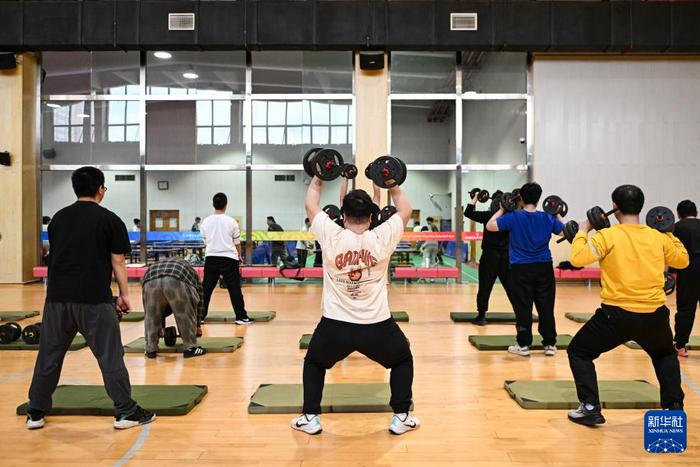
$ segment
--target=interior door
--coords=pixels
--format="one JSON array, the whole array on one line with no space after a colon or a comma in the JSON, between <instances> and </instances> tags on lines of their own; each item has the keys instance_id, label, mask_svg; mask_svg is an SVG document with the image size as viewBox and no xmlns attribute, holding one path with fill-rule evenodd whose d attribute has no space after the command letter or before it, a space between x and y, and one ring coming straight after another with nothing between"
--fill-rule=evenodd
<instances>
[{"instance_id":1,"label":"interior door","mask_svg":"<svg viewBox=\"0 0 700 467\"><path fill-rule=\"evenodd\" d=\"M151 210L149 213L149 231L155 231L176 232L180 231L179 218L179 210Z\"/></svg>"}]
</instances>

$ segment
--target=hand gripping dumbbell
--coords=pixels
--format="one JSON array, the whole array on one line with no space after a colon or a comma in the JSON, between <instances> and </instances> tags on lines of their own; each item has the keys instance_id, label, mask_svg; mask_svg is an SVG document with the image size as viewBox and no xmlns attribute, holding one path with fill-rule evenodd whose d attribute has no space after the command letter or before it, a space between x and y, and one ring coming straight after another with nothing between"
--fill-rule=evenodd
<instances>
[{"instance_id":1,"label":"hand gripping dumbbell","mask_svg":"<svg viewBox=\"0 0 700 467\"><path fill-rule=\"evenodd\" d=\"M397 207L389 205L381 209L376 216L376 226L380 225L388 220L395 214L397 213Z\"/></svg>"},{"instance_id":2,"label":"hand gripping dumbbell","mask_svg":"<svg viewBox=\"0 0 700 467\"><path fill-rule=\"evenodd\" d=\"M544 200L542 205L543 211L554 216L559 215L564 218L568 212L568 207L567 203L562 200L559 196L555 195L550 195Z\"/></svg>"},{"instance_id":3,"label":"hand gripping dumbbell","mask_svg":"<svg viewBox=\"0 0 700 467\"><path fill-rule=\"evenodd\" d=\"M484 203L490 199L490 194L488 190L483 190L479 188L474 188L469 192L469 196L471 200L472 199L476 196L478 202Z\"/></svg>"},{"instance_id":4,"label":"hand gripping dumbbell","mask_svg":"<svg viewBox=\"0 0 700 467\"><path fill-rule=\"evenodd\" d=\"M333 149L313 148L307 151L303 157L303 166L306 173L312 178L315 176L324 181L330 181L336 179L348 170L341 154L337 151Z\"/></svg>"},{"instance_id":5,"label":"hand gripping dumbbell","mask_svg":"<svg viewBox=\"0 0 700 467\"><path fill-rule=\"evenodd\" d=\"M404 162L398 158L390 155L385 155L378 158L367 166L365 170L365 175L374 182L374 184L383 189L389 189L402 184L405 180L407 176L407 168Z\"/></svg>"},{"instance_id":6,"label":"hand gripping dumbbell","mask_svg":"<svg viewBox=\"0 0 700 467\"><path fill-rule=\"evenodd\" d=\"M505 192L500 198L500 205L506 212L510 212L514 211L518 208L520 199L520 195L512 192Z\"/></svg>"},{"instance_id":7,"label":"hand gripping dumbbell","mask_svg":"<svg viewBox=\"0 0 700 467\"><path fill-rule=\"evenodd\" d=\"M609 216L618 210L616 208L606 212L599 206L595 206L587 211L586 216L589 223L592 228L598 231L610 227L610 223ZM579 226L577 222L572 220L565 224L563 230L564 237L558 240L557 243L561 243L565 240L571 243L579 230Z\"/></svg>"}]
</instances>

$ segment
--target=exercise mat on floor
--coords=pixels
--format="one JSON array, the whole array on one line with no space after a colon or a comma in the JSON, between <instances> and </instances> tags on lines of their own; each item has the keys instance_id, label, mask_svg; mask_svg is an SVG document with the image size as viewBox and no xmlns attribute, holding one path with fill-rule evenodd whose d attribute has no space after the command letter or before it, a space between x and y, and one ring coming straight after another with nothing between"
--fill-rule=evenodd
<instances>
[{"instance_id":1,"label":"exercise mat on floor","mask_svg":"<svg viewBox=\"0 0 700 467\"><path fill-rule=\"evenodd\" d=\"M299 341L299 348L302 349L308 349L309 344L311 340L312 334L303 334Z\"/></svg>"},{"instance_id":2,"label":"exercise mat on floor","mask_svg":"<svg viewBox=\"0 0 700 467\"><path fill-rule=\"evenodd\" d=\"M576 313L571 313L567 312L566 314L565 312L565 317L573 321L580 323L584 323L588 321L592 318L593 314L593 313L582 312Z\"/></svg>"},{"instance_id":3,"label":"exercise mat on floor","mask_svg":"<svg viewBox=\"0 0 700 467\"><path fill-rule=\"evenodd\" d=\"M18 321L40 315L39 311L0 311L0 322L5 322Z\"/></svg>"},{"instance_id":4,"label":"exercise mat on floor","mask_svg":"<svg viewBox=\"0 0 700 467\"><path fill-rule=\"evenodd\" d=\"M20 337L17 341L7 344L0 344L0 350L39 350L39 344L28 344L23 341ZM70 345L68 350L78 350L86 347L87 344L83 336L78 333Z\"/></svg>"},{"instance_id":5,"label":"exercise mat on floor","mask_svg":"<svg viewBox=\"0 0 700 467\"><path fill-rule=\"evenodd\" d=\"M210 353L228 353L233 352L238 348L243 345L243 337L201 337L197 339L197 344L205 348ZM145 338L141 337L125 345L123 350L127 353L144 353L146 343ZM183 352L182 341L178 336L175 346L171 347L166 346L162 337L159 341L159 353L170 353Z\"/></svg>"},{"instance_id":6,"label":"exercise mat on floor","mask_svg":"<svg viewBox=\"0 0 700 467\"><path fill-rule=\"evenodd\" d=\"M700 349L700 336L690 336L689 340L685 347L688 350L695 350ZM629 348L637 350L641 350L641 346L637 342L633 341L630 341L623 344Z\"/></svg>"},{"instance_id":7,"label":"exercise mat on floor","mask_svg":"<svg viewBox=\"0 0 700 467\"><path fill-rule=\"evenodd\" d=\"M144 409L155 412L157 416L169 416L186 415L202 400L208 390L206 385L132 385L132 398ZM60 385L53 394L53 405L50 415L85 415L114 416L114 404L105 391L104 386L98 385ZM26 415L29 403L25 403L17 407L16 415Z\"/></svg>"},{"instance_id":8,"label":"exercise mat on floor","mask_svg":"<svg viewBox=\"0 0 700 467\"><path fill-rule=\"evenodd\" d=\"M405 311L393 311L392 310L391 315L394 320L398 322L409 322L409 316L407 312Z\"/></svg>"},{"instance_id":9,"label":"exercise mat on floor","mask_svg":"<svg viewBox=\"0 0 700 467\"><path fill-rule=\"evenodd\" d=\"M512 312L488 312L486 315L487 324L492 323L515 323L515 314ZM477 312L450 312L450 318L455 322L469 322L475 319L477 316ZM538 316L533 314L533 321L538 322Z\"/></svg>"},{"instance_id":10,"label":"exercise mat on floor","mask_svg":"<svg viewBox=\"0 0 700 467\"><path fill-rule=\"evenodd\" d=\"M526 409L573 409L579 406L575 385L573 381L554 380L550 381L538 381L524 380L522 381L506 381L504 385L505 389L520 406ZM602 408L615 409L651 409L660 407L659 397L659 388L643 380L618 380L614 381L598 381Z\"/></svg>"},{"instance_id":11,"label":"exercise mat on floor","mask_svg":"<svg viewBox=\"0 0 700 467\"><path fill-rule=\"evenodd\" d=\"M233 311L210 311L204 321L206 323L234 323L236 318ZM276 311L249 311L248 316L256 322L265 322L270 321L276 317Z\"/></svg>"},{"instance_id":12,"label":"exercise mat on floor","mask_svg":"<svg viewBox=\"0 0 700 467\"><path fill-rule=\"evenodd\" d=\"M323 413L356 412L393 412L388 402L391 397L389 383L344 383L342 384L325 384L321 406ZM303 388L302 384L261 384L252 396L248 409L249 414L297 414L302 412Z\"/></svg>"},{"instance_id":13,"label":"exercise mat on floor","mask_svg":"<svg viewBox=\"0 0 700 467\"><path fill-rule=\"evenodd\" d=\"M121 322L134 322L143 321L145 316L144 312L131 312L121 317Z\"/></svg>"},{"instance_id":14,"label":"exercise mat on floor","mask_svg":"<svg viewBox=\"0 0 700 467\"><path fill-rule=\"evenodd\" d=\"M511 345L516 344L516 335L469 335L468 341L478 349L483 351L502 350L506 350ZM562 334L557 336L556 345L557 349L566 349L572 340L572 336L567 334ZM534 335L532 344L529 349L543 350L542 339L540 335Z\"/></svg>"}]
</instances>

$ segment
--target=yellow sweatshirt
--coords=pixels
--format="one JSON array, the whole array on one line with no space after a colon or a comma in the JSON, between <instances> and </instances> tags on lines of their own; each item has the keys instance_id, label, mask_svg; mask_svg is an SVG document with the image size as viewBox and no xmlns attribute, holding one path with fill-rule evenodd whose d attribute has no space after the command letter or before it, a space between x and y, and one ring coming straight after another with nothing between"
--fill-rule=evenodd
<instances>
[{"instance_id":1,"label":"yellow sweatshirt","mask_svg":"<svg viewBox=\"0 0 700 467\"><path fill-rule=\"evenodd\" d=\"M579 232L572 241L571 262L574 266L581 267L598 261L600 263L602 288L601 297L604 304L619 307L631 312L649 313L654 311L665 303L664 284L665 280L664 271L665 266L682 269L689 265L689 256L683 244L671 233L664 234L647 226L638 224L618 224L598 232L590 238L583 232Z\"/></svg>"}]
</instances>

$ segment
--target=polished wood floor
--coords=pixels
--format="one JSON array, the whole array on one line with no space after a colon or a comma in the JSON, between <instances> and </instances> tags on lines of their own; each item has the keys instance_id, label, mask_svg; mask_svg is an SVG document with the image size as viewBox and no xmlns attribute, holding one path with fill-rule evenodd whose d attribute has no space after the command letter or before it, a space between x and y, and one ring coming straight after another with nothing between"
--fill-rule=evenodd
<instances>
[{"instance_id":1,"label":"polished wood floor","mask_svg":"<svg viewBox=\"0 0 700 467\"><path fill-rule=\"evenodd\" d=\"M323 416L324 433L314 438L289 429L290 415L248 415L246 409L249 397L260 383L300 383L303 352L297 348L300 334L312 331L319 317L320 285L253 285L244 289L249 310L277 309L277 319L248 327L220 324L207 326L205 332L211 336L234 335L245 336L245 345L233 354L212 354L190 360L174 355L147 361L142 355L126 354L132 384L207 384L210 394L186 417L161 417L151 427L115 432L108 417L50 417L45 428L31 433L24 428L24 418L14 415L15 406L25 400L35 356L33 352L0 351L0 437L2 444L1 465L173 465L381 465L423 466L454 464L474 466L518 465L617 466L659 465L677 463L700 466L700 431L695 423L700 417L700 351L681 361L689 422L689 451L680 455L651 455L643 452L642 410L606 410L607 424L595 430L568 423L564 410L521 410L502 388L505 379L571 379L565 351L550 359L536 351L528 360L500 352L479 352L466 341L469 333L513 334L513 325L491 325L485 328L450 322L449 311L473 311L476 285L393 285L390 290L391 309L409 311L411 322L400 324L411 341L415 362L414 394L416 411L424 426L419 430L397 438L386 432L390 414L331 414ZM597 365L600 378L655 380L653 368L643 352L621 347L602 357ZM598 288L563 284L557 290L557 320L559 333L573 333L581 326L564 318L565 311L593 311L598 301ZM367 382L388 381L388 372L361 356L355 354L329 372L327 382ZM63 369L61 383L100 384L101 377L89 349L68 353ZM0 310L41 309L44 297L43 286L37 284L26 286L0 286ZM142 323L123 323L122 328L124 343L142 335ZM499 285L494 292L491 310L508 310L506 297ZM212 304L215 309L229 309L228 297L223 290L217 290ZM134 284L131 297L136 309L141 309L139 286Z\"/></svg>"}]
</instances>

